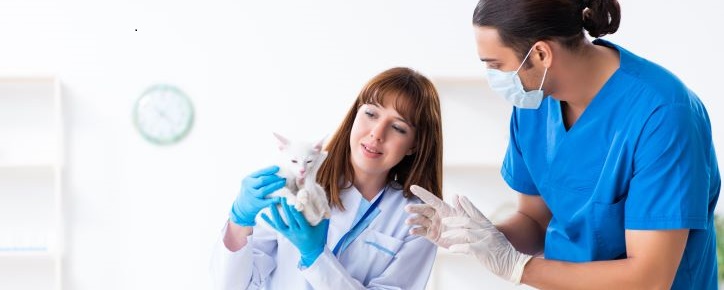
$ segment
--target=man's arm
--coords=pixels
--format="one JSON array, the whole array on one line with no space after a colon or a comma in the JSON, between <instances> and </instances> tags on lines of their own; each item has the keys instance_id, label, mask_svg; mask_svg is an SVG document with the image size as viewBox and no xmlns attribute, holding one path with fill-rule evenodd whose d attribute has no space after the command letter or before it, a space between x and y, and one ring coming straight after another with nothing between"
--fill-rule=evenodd
<instances>
[{"instance_id":1,"label":"man's arm","mask_svg":"<svg viewBox=\"0 0 724 290\"><path fill-rule=\"evenodd\" d=\"M551 219L551 213L545 203L540 196L519 194L518 208L516 213L501 223L496 224L496 228L501 231L516 249L521 252L531 255L535 255L543 251L545 238L546 230Z\"/></svg>"},{"instance_id":2,"label":"man's arm","mask_svg":"<svg viewBox=\"0 0 724 290\"><path fill-rule=\"evenodd\" d=\"M627 258L619 260L591 262L585 263L572 263L536 258L530 260L524 269L521 282L542 289L670 289L682 257L687 241L689 230L659 230L653 231L627 230L625 234L626 240Z\"/></svg>"}]
</instances>

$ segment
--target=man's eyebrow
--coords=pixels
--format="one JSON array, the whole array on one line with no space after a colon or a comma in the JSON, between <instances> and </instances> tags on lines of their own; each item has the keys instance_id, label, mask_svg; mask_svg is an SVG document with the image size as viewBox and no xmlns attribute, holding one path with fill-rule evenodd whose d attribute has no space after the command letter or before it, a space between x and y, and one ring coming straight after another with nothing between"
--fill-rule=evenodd
<instances>
[{"instance_id":1,"label":"man's eyebrow","mask_svg":"<svg viewBox=\"0 0 724 290\"><path fill-rule=\"evenodd\" d=\"M483 58L479 59L483 62L486 62L497 61L497 59L491 58Z\"/></svg>"}]
</instances>

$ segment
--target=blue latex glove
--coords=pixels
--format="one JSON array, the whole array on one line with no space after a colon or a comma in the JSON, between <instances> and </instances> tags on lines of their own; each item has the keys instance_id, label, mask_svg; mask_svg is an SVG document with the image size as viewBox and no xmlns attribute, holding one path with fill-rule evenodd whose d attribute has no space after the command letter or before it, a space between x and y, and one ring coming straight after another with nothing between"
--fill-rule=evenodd
<instances>
[{"instance_id":1,"label":"blue latex glove","mask_svg":"<svg viewBox=\"0 0 724 290\"><path fill-rule=\"evenodd\" d=\"M271 166L253 173L245 178L242 183L241 191L234 202L230 214L230 220L236 224L243 226L253 226L256 224L255 219L257 214L264 208L272 204L280 202L280 198L276 197L267 199L266 196L285 186L286 180L274 174L280 169L276 166Z\"/></svg>"},{"instance_id":2,"label":"blue latex glove","mask_svg":"<svg viewBox=\"0 0 724 290\"><path fill-rule=\"evenodd\" d=\"M276 205L270 206L273 221L264 212L261 217L272 227L282 234L296 246L300 252L301 256L301 265L308 267L313 264L323 251L326 244L329 223L329 219L323 219L320 223L315 226L311 226L305 218L302 213L293 208L293 206L287 204L286 200L284 197L281 202L281 206L285 213L289 224L285 223L280 214Z\"/></svg>"}]
</instances>

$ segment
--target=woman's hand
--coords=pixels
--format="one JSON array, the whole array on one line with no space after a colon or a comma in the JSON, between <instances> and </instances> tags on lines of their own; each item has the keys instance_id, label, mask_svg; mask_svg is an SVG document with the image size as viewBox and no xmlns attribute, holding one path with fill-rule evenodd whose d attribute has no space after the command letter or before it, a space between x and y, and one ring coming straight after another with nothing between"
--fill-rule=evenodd
<instances>
[{"instance_id":1,"label":"woman's hand","mask_svg":"<svg viewBox=\"0 0 724 290\"><path fill-rule=\"evenodd\" d=\"M267 199L266 196L285 186L286 180L274 174L280 169L276 166L271 166L255 172L244 178L240 192L233 204L230 214L230 220L236 224L242 226L253 226L256 224L255 219L260 210L274 203L279 203L280 197L271 198Z\"/></svg>"},{"instance_id":2,"label":"woman's hand","mask_svg":"<svg viewBox=\"0 0 724 290\"><path fill-rule=\"evenodd\" d=\"M311 226L301 213L286 203L286 199L282 199L280 203L288 222L288 224L283 220L276 205L270 205L272 219L263 212L262 217L268 224L279 232L295 245L300 252L301 256L301 264L306 267L311 266L314 262L324 250L326 243L329 224L329 219L323 219L320 223L315 226Z\"/></svg>"}]
</instances>

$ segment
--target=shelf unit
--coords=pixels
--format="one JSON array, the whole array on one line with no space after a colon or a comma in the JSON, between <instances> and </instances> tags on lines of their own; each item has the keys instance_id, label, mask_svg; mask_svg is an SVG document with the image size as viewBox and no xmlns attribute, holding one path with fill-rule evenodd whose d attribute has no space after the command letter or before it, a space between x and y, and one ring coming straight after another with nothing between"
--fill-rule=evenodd
<instances>
[{"instance_id":1,"label":"shelf unit","mask_svg":"<svg viewBox=\"0 0 724 290\"><path fill-rule=\"evenodd\" d=\"M0 289L15 289L19 290L52 289L59 290L61 286L61 271L63 252L63 231L61 182L63 163L61 98L59 80L53 76L0 76Z\"/></svg>"}]
</instances>

